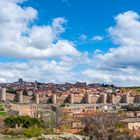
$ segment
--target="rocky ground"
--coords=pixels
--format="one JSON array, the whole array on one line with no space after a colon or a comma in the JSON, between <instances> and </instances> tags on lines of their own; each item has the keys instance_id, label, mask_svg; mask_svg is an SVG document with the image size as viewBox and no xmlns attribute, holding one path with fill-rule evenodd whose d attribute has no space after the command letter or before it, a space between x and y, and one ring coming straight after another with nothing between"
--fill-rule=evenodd
<instances>
[{"instance_id":1,"label":"rocky ground","mask_svg":"<svg viewBox=\"0 0 140 140\"><path fill-rule=\"evenodd\" d=\"M46 139L47 140L88 140L88 138L84 136L78 135L68 133L64 133L60 135L43 135L42 137Z\"/></svg>"},{"instance_id":2,"label":"rocky ground","mask_svg":"<svg viewBox=\"0 0 140 140\"><path fill-rule=\"evenodd\" d=\"M88 138L84 136L78 135L67 133L62 133L64 134L56 135L44 135L40 136L37 138L25 138L19 137L5 136L1 135L0 138L0 140L88 140Z\"/></svg>"}]
</instances>

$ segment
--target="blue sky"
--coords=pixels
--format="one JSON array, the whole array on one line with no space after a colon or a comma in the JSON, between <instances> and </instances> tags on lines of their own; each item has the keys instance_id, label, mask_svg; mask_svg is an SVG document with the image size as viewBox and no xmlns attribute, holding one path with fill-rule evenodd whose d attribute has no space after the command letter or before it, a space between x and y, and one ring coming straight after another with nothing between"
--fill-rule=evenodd
<instances>
[{"instance_id":1,"label":"blue sky","mask_svg":"<svg viewBox=\"0 0 140 140\"><path fill-rule=\"evenodd\" d=\"M113 46L115 47L108 36L107 32L107 28L115 24L114 23L113 17L119 14L127 11L132 10L139 13L140 11L140 10L139 6L140 2L131 0L127 0L127 2L124 0L115 0L117 1L111 0L106 0L108 1L102 0L41 0L41 2L36 0L29 0L22 5L27 6L31 6L38 10L39 14L39 20L36 21L36 24L42 25L47 24L49 24L52 19L54 18L61 17L65 17L68 21L66 31L63 35L63 37L69 39L73 41L78 40L78 39L81 34L85 34L86 35L90 38L97 35L101 35L105 37L105 38L106 39L101 42L92 42L81 45L79 45L79 42L77 48L82 51L88 50L87 51L91 52L98 48L102 49L106 51L109 47Z\"/></svg>"},{"instance_id":2,"label":"blue sky","mask_svg":"<svg viewBox=\"0 0 140 140\"><path fill-rule=\"evenodd\" d=\"M140 2L131 0L127 0L127 2L124 0L115 0L117 1L111 0L106 1L104 0L42 0L41 2L36 0L29 0L22 5L24 6L29 6L33 7L38 10L39 18L40 19L36 20L36 24L41 25L49 24L53 18L61 17L65 17L66 18L68 22L67 23L66 32L61 36L72 41L75 41L77 49L83 52L88 50L89 54L91 54L97 49L99 49L106 52L109 48L113 47L117 47L112 41L109 36L107 32L107 29L111 26L115 24L113 18L120 13L126 12L127 11L132 10L138 13L140 13L139 2L140 4ZM102 41L91 41L91 39L95 36L99 36L97 35L105 37ZM88 39L85 41L78 40L82 34L86 35Z\"/></svg>"},{"instance_id":3,"label":"blue sky","mask_svg":"<svg viewBox=\"0 0 140 140\"><path fill-rule=\"evenodd\" d=\"M28 81L33 81L38 80L44 82L55 82L60 83L82 81L100 83L116 84L117 85L126 86L139 85L140 79L140 35L140 14L139 1L129 0L106 0L40 0L0 0L0 76L0 82L10 82L14 81L20 77Z\"/></svg>"}]
</instances>

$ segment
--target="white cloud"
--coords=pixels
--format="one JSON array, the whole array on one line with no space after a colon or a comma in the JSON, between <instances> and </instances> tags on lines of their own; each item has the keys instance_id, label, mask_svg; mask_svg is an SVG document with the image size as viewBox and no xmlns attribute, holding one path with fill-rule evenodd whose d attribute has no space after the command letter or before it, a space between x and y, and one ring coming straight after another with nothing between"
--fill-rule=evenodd
<instances>
[{"instance_id":1,"label":"white cloud","mask_svg":"<svg viewBox=\"0 0 140 140\"><path fill-rule=\"evenodd\" d=\"M77 65L72 63L72 59L68 64L66 60L74 58L78 59L82 54L76 49L75 44L68 40L61 38L61 34L65 32L65 26L63 25L67 23L66 18L60 17L56 18L52 20L52 24L48 25L40 26L34 25L34 20L38 18L38 12L34 8L30 7L22 7L17 3L21 3L25 0L0 0L0 56L7 57L14 57L19 58L13 62L0 62L0 82L4 82L15 81L18 77L22 77L26 80L38 80L47 82L60 82L65 81L72 80L73 71L72 70L75 65ZM20 57L21 59L27 58L27 62L18 61ZM50 58L47 61L46 58Z\"/></svg>"},{"instance_id":2,"label":"white cloud","mask_svg":"<svg viewBox=\"0 0 140 140\"><path fill-rule=\"evenodd\" d=\"M115 17L116 22L116 26L115 27L111 27L109 28L109 32L112 38L115 43L120 45L123 46L139 46L140 44L140 40L139 38L140 34L139 30L140 32L140 20L139 22L140 16L139 17L138 13L131 11L127 11L127 12L119 14L119 15Z\"/></svg>"},{"instance_id":3,"label":"white cloud","mask_svg":"<svg viewBox=\"0 0 140 140\"><path fill-rule=\"evenodd\" d=\"M84 41L88 39L87 35L83 34L82 33L79 37L79 39Z\"/></svg>"},{"instance_id":4,"label":"white cloud","mask_svg":"<svg viewBox=\"0 0 140 140\"><path fill-rule=\"evenodd\" d=\"M67 40L61 39L60 36L65 30L65 26L64 28L63 24L66 23L66 19L61 17L53 19L52 24L52 25L37 26L33 25L29 28L29 26L37 17L37 11L31 7L28 7L24 8L17 4L17 2L23 2L19 0L11 0L13 1L7 0L0 0L0 43L1 41L0 48L0 55L3 56L13 57L26 58L40 58L57 57L69 55L73 56L77 55L76 56L80 54L78 50L74 47L74 44Z\"/></svg>"},{"instance_id":5,"label":"white cloud","mask_svg":"<svg viewBox=\"0 0 140 140\"><path fill-rule=\"evenodd\" d=\"M64 62L60 61L60 62L53 60L48 61L44 60L32 60L34 61L24 62L16 62L0 63L0 78L0 82L9 82L17 80L18 77L23 77L25 80L29 81L33 81L38 80L46 82L46 81L51 82L60 82L71 81L73 78L73 74L72 70L73 66L71 66Z\"/></svg>"},{"instance_id":6,"label":"white cloud","mask_svg":"<svg viewBox=\"0 0 140 140\"><path fill-rule=\"evenodd\" d=\"M5 0L5 2L10 2L17 3L21 3L27 0ZM2 0L0 0L0 1L4 1Z\"/></svg>"},{"instance_id":7,"label":"white cloud","mask_svg":"<svg viewBox=\"0 0 140 140\"><path fill-rule=\"evenodd\" d=\"M18 77L22 77L26 80L32 81L33 80L38 80L46 82L68 82L81 81L107 83L114 83L118 85L138 85L140 82L140 38L139 40L140 32L140 24L139 17L138 13L131 11L126 12L122 13L115 17L116 25L109 28L108 31L114 43L120 46L116 48L111 48L105 53L99 50L95 51L93 58L89 58L89 54L80 52L76 49L75 44L68 40L61 38L61 34L65 32L66 29L65 26L67 22L65 18L61 17L53 19L52 24L48 25L40 26L34 25L34 21L38 18L38 12L34 8L30 7L22 8L18 3L24 2L22 0L0 0L0 56L6 57L27 58L28 62L21 62L17 60L16 62L0 62L0 82L4 82L15 81ZM92 40L99 41L104 38L101 36L94 36ZM80 39L87 40L87 36L84 34L82 34ZM46 60L47 57L50 60Z\"/></svg>"},{"instance_id":8,"label":"white cloud","mask_svg":"<svg viewBox=\"0 0 140 140\"><path fill-rule=\"evenodd\" d=\"M140 32L140 26L139 15L136 13L132 11L127 11L129 12L122 13L118 15L115 17L116 23L116 25L109 28L109 31L108 29L110 35L113 40L113 42L119 45L119 47L115 48L110 48L108 52L104 53L100 52L96 53L94 53L94 61L93 66L94 64L94 69L90 69L84 72L88 77L92 77L94 79L98 79L99 82L101 78L105 80L104 81L118 84L119 85L137 85L140 81L140 53L140 38L139 40Z\"/></svg>"},{"instance_id":9,"label":"white cloud","mask_svg":"<svg viewBox=\"0 0 140 140\"><path fill-rule=\"evenodd\" d=\"M96 36L95 36L91 39L94 41L102 41L103 39L103 37L98 35Z\"/></svg>"},{"instance_id":10,"label":"white cloud","mask_svg":"<svg viewBox=\"0 0 140 140\"><path fill-rule=\"evenodd\" d=\"M140 36L140 26L139 15L136 13L132 11L128 11L115 17L116 23L117 24L113 27L110 27L109 30L110 35L114 42L115 43L116 43L120 46L117 48L110 48L108 52L104 54L100 54L95 57L97 58L104 63L110 62L109 63L108 65L118 67L129 67L127 66L139 67L140 59Z\"/></svg>"},{"instance_id":11,"label":"white cloud","mask_svg":"<svg viewBox=\"0 0 140 140\"><path fill-rule=\"evenodd\" d=\"M84 81L83 77L81 77L81 72L76 72L75 69L77 69L83 66L90 65L91 62L89 58L88 57L88 53L84 53L79 57L74 56L76 57L65 56L61 58L59 58L59 60L52 59L50 60L39 60L41 59L36 60L32 60L25 62L18 62L20 61L12 62L0 62L0 78L0 82L9 82L16 81L18 77L23 77L24 79L28 81L32 81L37 80L45 82L56 82L60 83L65 82L74 82L79 80L80 81Z\"/></svg>"},{"instance_id":12,"label":"white cloud","mask_svg":"<svg viewBox=\"0 0 140 140\"><path fill-rule=\"evenodd\" d=\"M63 17L64 18L60 17L59 18L55 18L52 23L52 28L55 34L58 35L64 32L65 30L65 28L63 26L64 23L67 23L67 20Z\"/></svg>"},{"instance_id":13,"label":"white cloud","mask_svg":"<svg viewBox=\"0 0 140 140\"><path fill-rule=\"evenodd\" d=\"M118 69L117 68L113 71L114 70L106 70L99 68L101 69L88 69L82 72L84 78L85 77L86 77L86 81L90 82L94 82L111 84L115 84L121 86L130 86L139 85L140 78L140 74L139 70L131 67L130 67L123 69L124 68Z\"/></svg>"}]
</instances>

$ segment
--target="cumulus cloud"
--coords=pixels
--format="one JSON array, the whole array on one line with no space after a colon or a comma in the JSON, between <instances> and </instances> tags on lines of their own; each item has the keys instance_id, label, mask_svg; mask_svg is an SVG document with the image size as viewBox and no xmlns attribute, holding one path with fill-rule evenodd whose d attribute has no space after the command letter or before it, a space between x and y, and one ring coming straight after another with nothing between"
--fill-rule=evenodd
<instances>
[{"instance_id":1,"label":"cumulus cloud","mask_svg":"<svg viewBox=\"0 0 140 140\"><path fill-rule=\"evenodd\" d=\"M82 33L79 37L79 39L84 41L88 39L87 35L83 34Z\"/></svg>"},{"instance_id":2,"label":"cumulus cloud","mask_svg":"<svg viewBox=\"0 0 140 140\"><path fill-rule=\"evenodd\" d=\"M59 18L55 18L52 23L52 27L55 34L58 35L64 32L65 30L65 29L62 25L68 21L63 17L64 18L60 17Z\"/></svg>"},{"instance_id":3,"label":"cumulus cloud","mask_svg":"<svg viewBox=\"0 0 140 140\"><path fill-rule=\"evenodd\" d=\"M21 3L27 0L5 0L5 1L10 2L17 3ZM4 0L0 0L1 1L2 1Z\"/></svg>"},{"instance_id":4,"label":"cumulus cloud","mask_svg":"<svg viewBox=\"0 0 140 140\"><path fill-rule=\"evenodd\" d=\"M139 15L136 13L132 11L127 11L129 12L122 13L115 17L116 23L117 24L113 27L110 27L109 30L108 29L110 35L113 40L113 42L119 45L119 47L117 48L110 48L108 52L104 54L99 54L95 57L104 63L109 62L110 67L126 67L130 66L135 67L139 67L140 57L139 53L140 51L140 26Z\"/></svg>"},{"instance_id":5,"label":"cumulus cloud","mask_svg":"<svg viewBox=\"0 0 140 140\"><path fill-rule=\"evenodd\" d=\"M34 8L30 7L22 7L17 3L20 2L24 2L21 0L11 0L13 1L7 0L0 0L0 51L0 55L5 56L11 57L28 58L40 58L57 57L69 55L73 56L81 54L79 52L75 47L74 44L67 40L61 39L60 36L65 30L64 23L67 23L66 22L65 18L61 17L56 18L52 20L52 25L48 25L40 26L32 25L32 23L37 17L38 13Z\"/></svg>"},{"instance_id":6,"label":"cumulus cloud","mask_svg":"<svg viewBox=\"0 0 140 140\"><path fill-rule=\"evenodd\" d=\"M22 77L26 80L31 81L37 80L53 82L61 82L65 80L69 80L72 73L71 71L71 67L66 65L64 65L60 62L58 62L54 60L48 61L41 60L33 61L35 60L24 63L26 62L20 62L22 63L16 62L0 63L0 77L2 77L0 80L0 82L7 82L14 81L18 78L16 77ZM67 74L68 73L70 74Z\"/></svg>"},{"instance_id":7,"label":"cumulus cloud","mask_svg":"<svg viewBox=\"0 0 140 140\"><path fill-rule=\"evenodd\" d=\"M116 24L115 27L110 27L108 31L109 31L110 35L112 38L114 42L115 43L122 46L139 46L140 44L139 35L140 37L140 20L139 22L140 17L137 12L132 11L128 11L124 13L121 13L115 17Z\"/></svg>"},{"instance_id":8,"label":"cumulus cloud","mask_svg":"<svg viewBox=\"0 0 140 140\"><path fill-rule=\"evenodd\" d=\"M72 61L68 63L68 59L76 58L77 59L82 55L76 48L74 43L61 37L61 34L65 32L65 27L67 20L63 17L53 18L51 25L46 25L38 26L33 23L38 17L38 11L31 7L23 7L19 5L26 0L0 0L0 56L5 58L9 57L14 58L12 57L19 58L12 62L9 61L5 62L0 62L0 82L6 82L15 81L18 77L22 77L30 81L34 80L38 80L46 82L62 82L70 80L73 74L72 68L77 64L73 64ZM22 61L18 60L22 59Z\"/></svg>"},{"instance_id":9,"label":"cumulus cloud","mask_svg":"<svg viewBox=\"0 0 140 140\"><path fill-rule=\"evenodd\" d=\"M76 72L75 69L77 69L85 65L85 66L90 64L91 62L89 58L88 57L88 53L84 53L80 56L82 57L72 57L66 56L59 58L59 60L52 59L50 60L39 60L41 59L33 60L35 59L25 62L21 62L17 61L11 62L0 62L0 78L0 82L9 82L16 81L18 77L21 77L28 81L33 81L37 80L45 82L55 82L59 83L70 82L81 81L85 81L81 78L81 74L80 72Z\"/></svg>"},{"instance_id":10,"label":"cumulus cloud","mask_svg":"<svg viewBox=\"0 0 140 140\"><path fill-rule=\"evenodd\" d=\"M91 54L79 52L76 48L75 44L68 40L62 38L61 35L65 32L66 28L67 21L64 17L60 17L53 19L51 25L46 25L38 26L33 23L38 17L38 11L31 7L21 7L20 3L24 2L24 0L0 0L0 56L6 57L27 58L27 61L22 62L17 60L12 62L0 62L0 82L4 82L15 81L19 77L23 77L24 79L29 81L38 80L46 82L68 82L81 81L105 83L114 83L118 85L137 85L140 81L140 40L139 38L140 34L140 27L139 14L133 11L128 11L124 13L121 13L115 17L116 24L108 29L108 33L113 41L118 47L114 48L110 48L105 54L100 50L96 50L93 55L93 58L89 57ZM100 36L94 36L92 40L99 41L104 38ZM81 35L82 39L88 39L84 34Z\"/></svg>"},{"instance_id":11,"label":"cumulus cloud","mask_svg":"<svg viewBox=\"0 0 140 140\"><path fill-rule=\"evenodd\" d=\"M111 48L105 53L103 53L99 51L98 53L94 53L94 61L93 66L94 64L94 69L89 69L84 71L83 74L90 78L95 79L97 79L97 81L101 81L102 78L104 82L111 83L116 83L119 85L137 85L140 81L140 53L140 24L139 17L138 13L137 13L133 11L128 11L124 13L121 13L115 17L116 25L109 28L108 31L114 43L118 45L118 47L116 48Z\"/></svg>"},{"instance_id":12,"label":"cumulus cloud","mask_svg":"<svg viewBox=\"0 0 140 140\"><path fill-rule=\"evenodd\" d=\"M96 36L95 36L91 39L94 41L102 41L103 39L103 37L98 35Z\"/></svg>"},{"instance_id":13,"label":"cumulus cloud","mask_svg":"<svg viewBox=\"0 0 140 140\"><path fill-rule=\"evenodd\" d=\"M117 69L119 68L104 70L106 69L100 68L88 69L82 72L83 77L87 77L84 79L89 82L96 82L103 83L114 84L120 86L132 86L137 85L138 87L140 79L140 74L139 69L134 68L130 67L126 68L121 68Z\"/></svg>"}]
</instances>

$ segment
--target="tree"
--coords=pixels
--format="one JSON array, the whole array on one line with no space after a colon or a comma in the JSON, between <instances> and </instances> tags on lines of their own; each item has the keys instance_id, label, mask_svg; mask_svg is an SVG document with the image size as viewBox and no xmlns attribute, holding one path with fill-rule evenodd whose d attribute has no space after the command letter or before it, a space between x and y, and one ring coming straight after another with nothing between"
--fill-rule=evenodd
<instances>
[{"instance_id":1,"label":"tree","mask_svg":"<svg viewBox=\"0 0 140 140\"><path fill-rule=\"evenodd\" d=\"M124 136L125 135L125 138L127 138L127 136L124 134L120 133L118 129L116 129L115 125L119 122L120 118L118 115L109 113L99 113L93 116L90 116L82 119L82 122L84 125L85 126L83 132L84 130L85 134L89 135L91 139L92 140L92 139L99 140L118 140L123 138ZM124 140L128 140L129 139L124 139Z\"/></svg>"},{"instance_id":2,"label":"tree","mask_svg":"<svg viewBox=\"0 0 140 140\"><path fill-rule=\"evenodd\" d=\"M63 114L60 108L58 107L56 107L52 106L51 108L54 113L55 113L54 117L55 123L55 128L58 128L60 126L63 119Z\"/></svg>"},{"instance_id":3,"label":"tree","mask_svg":"<svg viewBox=\"0 0 140 140\"><path fill-rule=\"evenodd\" d=\"M41 119L43 120L44 124L45 127L50 129L54 131L56 131L56 129L58 129L61 125L63 118L64 120L64 115L60 108L59 107L51 106L51 107L50 111L49 111L47 116L44 116L42 112Z\"/></svg>"}]
</instances>

